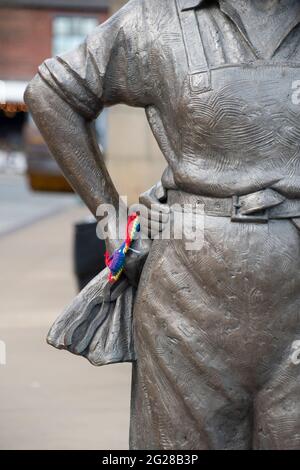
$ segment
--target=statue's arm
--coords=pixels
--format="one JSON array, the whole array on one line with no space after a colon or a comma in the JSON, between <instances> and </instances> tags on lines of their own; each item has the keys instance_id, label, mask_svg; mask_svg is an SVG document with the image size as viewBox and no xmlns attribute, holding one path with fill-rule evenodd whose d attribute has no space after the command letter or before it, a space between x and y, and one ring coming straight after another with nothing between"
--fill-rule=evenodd
<instances>
[{"instance_id":1,"label":"statue's arm","mask_svg":"<svg viewBox=\"0 0 300 470\"><path fill-rule=\"evenodd\" d=\"M119 199L117 191L107 171L104 160L95 137L93 122L105 107L120 103L136 106L144 107L145 103L142 84L136 91L135 82L127 77L132 75L128 67L136 67L138 41L133 33L140 21L140 0L132 0L111 18L94 30L80 46L75 50L45 61L39 68L39 72L29 84L25 93L25 100L33 117L49 148L72 186L81 197L95 216L100 204L111 204L119 212ZM112 242L109 248L113 248Z\"/></svg>"},{"instance_id":2,"label":"statue's arm","mask_svg":"<svg viewBox=\"0 0 300 470\"><path fill-rule=\"evenodd\" d=\"M95 216L99 205L104 203L113 205L117 211L119 202L118 193L109 175L93 131L92 121L83 116L58 95L40 76L36 76L29 84L25 93L25 101L29 108L37 125L52 153L72 186L81 197Z\"/></svg>"}]
</instances>

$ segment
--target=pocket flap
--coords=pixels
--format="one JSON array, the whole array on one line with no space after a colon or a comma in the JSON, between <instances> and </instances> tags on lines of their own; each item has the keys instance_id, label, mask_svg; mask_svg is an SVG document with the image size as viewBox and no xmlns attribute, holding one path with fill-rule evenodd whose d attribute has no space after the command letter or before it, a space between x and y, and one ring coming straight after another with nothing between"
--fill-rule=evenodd
<instances>
[{"instance_id":1,"label":"pocket flap","mask_svg":"<svg viewBox=\"0 0 300 470\"><path fill-rule=\"evenodd\" d=\"M194 73L190 75L190 86L192 91L195 92L201 93L206 92L211 90L211 75L210 71L204 71L202 72Z\"/></svg>"}]
</instances>

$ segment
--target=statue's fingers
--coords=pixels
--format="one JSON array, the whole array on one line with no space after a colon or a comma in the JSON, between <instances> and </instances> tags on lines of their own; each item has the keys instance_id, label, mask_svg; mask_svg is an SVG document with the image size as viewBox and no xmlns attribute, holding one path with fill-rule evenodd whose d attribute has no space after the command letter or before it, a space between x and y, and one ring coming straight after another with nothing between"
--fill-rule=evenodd
<instances>
[{"instance_id":1,"label":"statue's fingers","mask_svg":"<svg viewBox=\"0 0 300 470\"><path fill-rule=\"evenodd\" d=\"M161 203L160 202L156 195L156 185L154 186L145 192L140 195L139 200L140 204L146 205L145 206L149 209L151 209L151 206L157 204Z\"/></svg>"},{"instance_id":2,"label":"statue's fingers","mask_svg":"<svg viewBox=\"0 0 300 470\"><path fill-rule=\"evenodd\" d=\"M149 220L151 220L163 223L167 223L169 220L169 211L164 210L160 210L160 207L162 207L157 205L150 210L149 211L148 216Z\"/></svg>"},{"instance_id":3,"label":"statue's fingers","mask_svg":"<svg viewBox=\"0 0 300 470\"><path fill-rule=\"evenodd\" d=\"M151 239L152 239L161 232L163 231L166 226L166 223L161 222L144 218L140 218L140 225L141 229L140 230L143 235L145 235Z\"/></svg>"}]
</instances>

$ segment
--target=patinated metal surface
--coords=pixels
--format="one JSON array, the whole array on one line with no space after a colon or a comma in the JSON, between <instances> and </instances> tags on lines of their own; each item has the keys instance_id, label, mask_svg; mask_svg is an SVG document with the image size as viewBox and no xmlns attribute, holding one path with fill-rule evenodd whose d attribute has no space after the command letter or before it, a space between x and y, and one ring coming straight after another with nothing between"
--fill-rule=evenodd
<instances>
[{"instance_id":1,"label":"patinated metal surface","mask_svg":"<svg viewBox=\"0 0 300 470\"><path fill-rule=\"evenodd\" d=\"M131 449L300 449L299 363L294 346L300 338L300 255L299 251L300 189L299 141L300 135L300 106L292 98L294 85L300 76L300 3L295 0L231 0L209 1L175 0L132 0L106 23L98 28L77 51L45 62L27 90L26 100L41 131L68 178L93 212L104 202L118 206L118 197L92 135L90 123L104 107L120 103L144 108L150 125L168 164L162 180L168 204L200 203L205 205L205 245L200 251L187 251L183 240L154 240L138 286L133 314L136 361L133 366L131 435ZM154 192L143 197L144 202L152 200ZM112 241L111 248L119 243Z\"/></svg>"}]
</instances>

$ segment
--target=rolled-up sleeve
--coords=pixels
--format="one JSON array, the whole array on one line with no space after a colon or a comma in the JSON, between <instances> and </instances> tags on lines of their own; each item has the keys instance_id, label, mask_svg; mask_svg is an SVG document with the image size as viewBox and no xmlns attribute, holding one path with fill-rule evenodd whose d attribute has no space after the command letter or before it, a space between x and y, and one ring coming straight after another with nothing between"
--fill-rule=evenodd
<instances>
[{"instance_id":1,"label":"rolled-up sleeve","mask_svg":"<svg viewBox=\"0 0 300 470\"><path fill-rule=\"evenodd\" d=\"M39 68L39 73L43 80L64 100L74 109L84 117L89 120L95 119L103 107L120 102L143 106L143 99L141 95L142 85L136 88L135 84L140 78L136 76L134 80L130 81L130 69L135 68L134 62L138 56L136 50L139 46L136 34L132 36L132 32L139 29L137 23L139 19L138 0L132 0L109 20L96 28L78 48L73 51L45 61Z\"/></svg>"}]
</instances>

